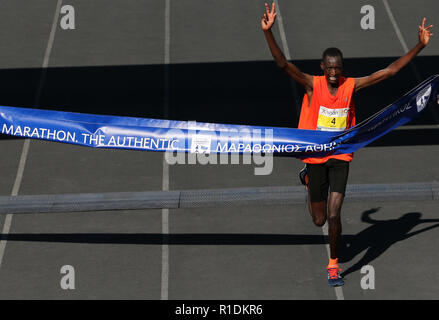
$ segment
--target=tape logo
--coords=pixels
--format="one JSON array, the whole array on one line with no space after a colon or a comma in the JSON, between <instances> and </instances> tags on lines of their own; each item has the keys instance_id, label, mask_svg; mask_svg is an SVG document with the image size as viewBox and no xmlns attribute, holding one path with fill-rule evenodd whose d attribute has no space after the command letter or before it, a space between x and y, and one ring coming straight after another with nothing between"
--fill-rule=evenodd
<instances>
[{"instance_id":1,"label":"tape logo","mask_svg":"<svg viewBox=\"0 0 439 320\"><path fill-rule=\"evenodd\" d=\"M427 104L429 98L432 90L431 85L428 85L428 86L421 91L420 91L416 97L417 111L419 112L423 110Z\"/></svg>"},{"instance_id":2,"label":"tape logo","mask_svg":"<svg viewBox=\"0 0 439 320\"><path fill-rule=\"evenodd\" d=\"M210 153L211 141L211 137L206 135L194 135L192 139L191 148L191 153Z\"/></svg>"}]
</instances>

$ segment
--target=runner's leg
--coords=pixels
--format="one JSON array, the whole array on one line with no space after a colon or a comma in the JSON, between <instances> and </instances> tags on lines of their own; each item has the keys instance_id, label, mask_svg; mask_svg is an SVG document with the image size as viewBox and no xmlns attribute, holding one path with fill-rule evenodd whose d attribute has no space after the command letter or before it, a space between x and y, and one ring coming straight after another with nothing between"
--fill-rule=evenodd
<instances>
[{"instance_id":1,"label":"runner's leg","mask_svg":"<svg viewBox=\"0 0 439 320\"><path fill-rule=\"evenodd\" d=\"M327 217L327 201L329 186L328 173L325 164L308 164L308 175L309 179L308 190L308 208L312 218L315 225L320 227L324 225L326 221Z\"/></svg>"},{"instance_id":2,"label":"runner's leg","mask_svg":"<svg viewBox=\"0 0 439 320\"><path fill-rule=\"evenodd\" d=\"M341 213L341 209L344 199L344 195L338 192L331 192L329 196L328 215L328 231L330 251L330 258L335 259L338 257L337 252L338 245L340 238L342 230L341 219L340 217Z\"/></svg>"},{"instance_id":3,"label":"runner's leg","mask_svg":"<svg viewBox=\"0 0 439 320\"><path fill-rule=\"evenodd\" d=\"M328 229L330 252L330 258L334 259L338 258L337 254L337 250L342 230L341 217L341 210L344 199L349 171L349 162L335 159L331 159L327 162L328 166L328 173L330 189L330 192L328 208Z\"/></svg>"}]
</instances>

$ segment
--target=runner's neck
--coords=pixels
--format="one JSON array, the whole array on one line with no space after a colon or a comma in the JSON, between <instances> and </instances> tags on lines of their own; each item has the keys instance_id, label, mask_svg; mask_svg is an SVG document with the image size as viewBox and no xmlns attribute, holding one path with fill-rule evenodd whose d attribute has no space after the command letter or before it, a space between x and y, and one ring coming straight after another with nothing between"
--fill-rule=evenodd
<instances>
[{"instance_id":1,"label":"runner's neck","mask_svg":"<svg viewBox=\"0 0 439 320\"><path fill-rule=\"evenodd\" d=\"M337 94L339 85L337 83L337 86L333 86L333 85L327 82L328 89L330 93L332 96L336 96Z\"/></svg>"}]
</instances>

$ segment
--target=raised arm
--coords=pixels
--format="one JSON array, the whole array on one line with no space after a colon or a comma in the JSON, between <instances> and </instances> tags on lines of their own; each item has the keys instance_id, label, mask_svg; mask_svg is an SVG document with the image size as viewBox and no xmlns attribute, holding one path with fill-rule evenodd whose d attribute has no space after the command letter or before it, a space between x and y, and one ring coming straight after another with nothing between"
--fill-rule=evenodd
<instances>
[{"instance_id":1,"label":"raised arm","mask_svg":"<svg viewBox=\"0 0 439 320\"><path fill-rule=\"evenodd\" d=\"M368 76L355 79L355 92L366 87L373 85L393 76L397 73L411 61L429 42L430 38L433 34L430 30L433 26L432 25L425 27L426 18L424 18L421 25L419 27L419 40L418 44L403 56L398 59L391 64L386 68L378 71Z\"/></svg>"},{"instance_id":2,"label":"raised arm","mask_svg":"<svg viewBox=\"0 0 439 320\"><path fill-rule=\"evenodd\" d=\"M266 12L265 13L261 20L262 28L267 42L272 55L278 66L281 68L295 80L306 88L307 91L312 90L313 84L313 78L311 75L301 72L295 65L290 62L288 62L283 53L277 44L271 29L275 21L277 14L275 11L275 4L273 1L271 11L267 3L265 3Z\"/></svg>"}]
</instances>

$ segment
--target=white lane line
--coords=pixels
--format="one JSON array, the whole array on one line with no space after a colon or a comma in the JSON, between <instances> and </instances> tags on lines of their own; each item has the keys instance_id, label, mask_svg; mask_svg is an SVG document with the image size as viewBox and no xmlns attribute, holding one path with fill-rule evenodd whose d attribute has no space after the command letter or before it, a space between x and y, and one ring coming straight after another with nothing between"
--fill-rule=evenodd
<instances>
[{"instance_id":1,"label":"white lane line","mask_svg":"<svg viewBox=\"0 0 439 320\"><path fill-rule=\"evenodd\" d=\"M409 50L405 40L402 34L394 16L390 7L387 0L383 0L383 3L385 7L387 13L397 36L405 53L409 52ZM413 62L410 65L417 81L422 83L422 78L420 74L418 69L416 67ZM436 123L439 123L439 117L435 109L433 108L429 108L430 112L434 119Z\"/></svg>"},{"instance_id":2,"label":"white lane line","mask_svg":"<svg viewBox=\"0 0 439 320\"><path fill-rule=\"evenodd\" d=\"M26 162L30 144L30 139L26 139L24 142L18 168L11 194L13 196L17 196L21 185L22 177L23 179L24 170Z\"/></svg>"},{"instance_id":3,"label":"white lane line","mask_svg":"<svg viewBox=\"0 0 439 320\"><path fill-rule=\"evenodd\" d=\"M284 54L287 60L291 60L291 56L288 44L284 27L283 20L279 4L279 1L274 1L275 3L277 15L278 25L280 35Z\"/></svg>"},{"instance_id":4,"label":"white lane line","mask_svg":"<svg viewBox=\"0 0 439 320\"><path fill-rule=\"evenodd\" d=\"M16 178L13 185L11 196L17 196L18 194L22 179L30 143L30 139L26 139L24 142L21 155L17 172ZM5 251L7 242L7 238L11 227L13 214L6 214L4 225L2 230L2 234L5 238L0 241L0 269L2 264Z\"/></svg>"},{"instance_id":5,"label":"white lane line","mask_svg":"<svg viewBox=\"0 0 439 320\"><path fill-rule=\"evenodd\" d=\"M394 16L388 3L387 0L383 0L383 3L385 7L387 13L392 24L396 34L399 40L404 52L405 53L409 52L409 49L405 40L402 34ZM410 64L413 71L418 82L421 82L422 77L420 76L419 72L413 64Z\"/></svg>"},{"instance_id":6,"label":"white lane line","mask_svg":"<svg viewBox=\"0 0 439 320\"><path fill-rule=\"evenodd\" d=\"M2 234L4 238L0 241L0 267L1 267L3 260L5 250L7 241L7 236L8 236L12 220L12 214L7 214L5 218L5 220L4 225L2 230Z\"/></svg>"},{"instance_id":7,"label":"white lane line","mask_svg":"<svg viewBox=\"0 0 439 320\"><path fill-rule=\"evenodd\" d=\"M167 242L169 231L169 209L164 208L162 211L162 239L165 241L162 245L162 258L161 281L161 300L168 300L169 280L169 246ZM164 157L163 158L163 164L162 191L169 191L169 166Z\"/></svg>"},{"instance_id":8,"label":"white lane line","mask_svg":"<svg viewBox=\"0 0 439 320\"><path fill-rule=\"evenodd\" d=\"M437 125L408 125L399 127L394 130L414 130L421 129L428 130L435 129L439 129L439 124Z\"/></svg>"},{"instance_id":9,"label":"white lane line","mask_svg":"<svg viewBox=\"0 0 439 320\"><path fill-rule=\"evenodd\" d=\"M42 66L42 72L40 78L37 92L36 97L36 107L38 107L39 106L42 90L45 80L50 57L55 37L56 30L60 13L61 6L62 4L62 0L58 0L53 21L52 24L51 30L46 48Z\"/></svg>"},{"instance_id":10,"label":"white lane line","mask_svg":"<svg viewBox=\"0 0 439 320\"><path fill-rule=\"evenodd\" d=\"M385 7L386 11L393 26L397 36L402 46L405 53L406 53L409 51L408 47L395 19L393 14L387 1L388 0L383 0L383 3Z\"/></svg>"},{"instance_id":11,"label":"white lane line","mask_svg":"<svg viewBox=\"0 0 439 320\"><path fill-rule=\"evenodd\" d=\"M281 40L282 46L283 51L286 59L289 61L292 59L288 44L284 27L283 19L280 8L278 0L277 0L273 2L275 2L278 23L277 23ZM289 78L292 88L293 97L296 104L296 108L297 116L301 115L300 114L300 109L301 107L299 103L297 86L295 81L291 78Z\"/></svg>"},{"instance_id":12,"label":"white lane line","mask_svg":"<svg viewBox=\"0 0 439 320\"><path fill-rule=\"evenodd\" d=\"M288 59L286 60L291 60L290 52L287 41L285 30L283 25L283 21L278 1L275 1L277 15L279 30L285 57ZM341 287L334 287L337 300L344 300L344 298L343 291ZM322 232L324 236L328 237L328 231L326 223L322 228ZM327 250L328 258L330 258L330 249L328 243L326 246ZM293 90L295 89L295 82L292 83L294 83Z\"/></svg>"},{"instance_id":13,"label":"white lane line","mask_svg":"<svg viewBox=\"0 0 439 320\"><path fill-rule=\"evenodd\" d=\"M53 21L49 38L46 48L42 66L42 72L39 81L35 101L35 106L38 107L47 69L49 62L50 56L52 49L55 36L56 29L60 11L62 0L58 0ZM30 139L24 139L23 147L16 176L12 190L11 196L17 196L20 189L21 184L23 176L28 153L30 145ZM6 214L5 221L3 227L2 232L4 239L0 240L0 268L1 268L3 260L7 242L7 237L9 233L12 222L13 214Z\"/></svg>"},{"instance_id":14,"label":"white lane line","mask_svg":"<svg viewBox=\"0 0 439 320\"><path fill-rule=\"evenodd\" d=\"M168 300L169 296L169 246L167 242L169 231L169 209L162 209L162 233L164 242L162 245L162 258L161 281L161 300ZM170 96L169 89L170 91L169 75L170 53L170 0L165 0L165 31L164 54L164 115L166 120L169 116L169 109L170 107L169 102ZM166 160L166 152L163 154L162 189L164 191L169 191L169 166Z\"/></svg>"},{"instance_id":15,"label":"white lane line","mask_svg":"<svg viewBox=\"0 0 439 320\"><path fill-rule=\"evenodd\" d=\"M343 292L342 287L334 287L335 292L337 300L344 300L344 296ZM322 228L323 235L328 238L329 238L328 231L328 225L327 221ZM328 258L330 258L330 249L329 244L326 244L327 254L328 254Z\"/></svg>"}]
</instances>

